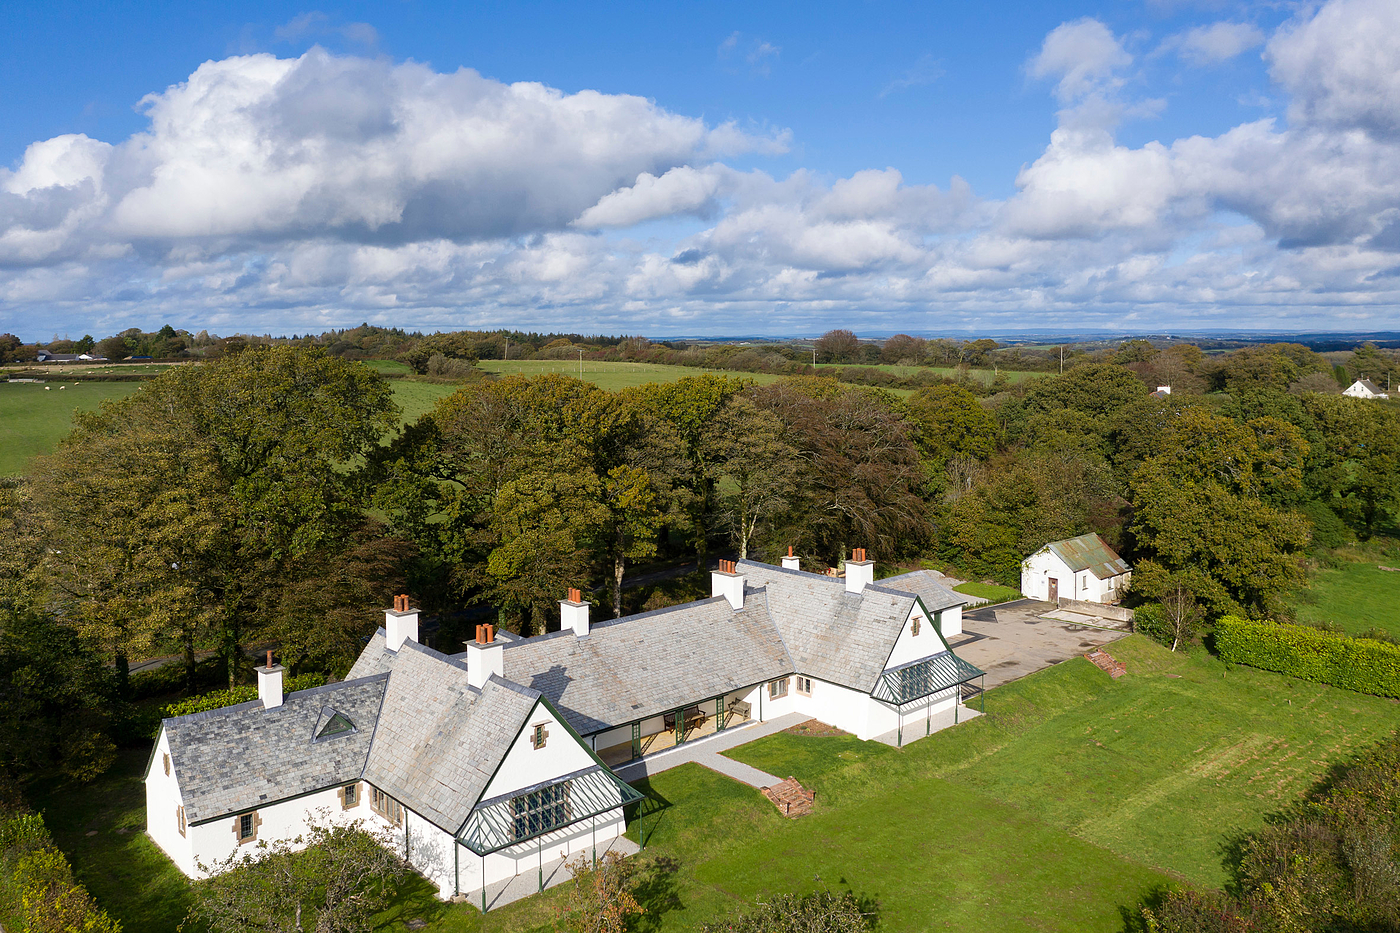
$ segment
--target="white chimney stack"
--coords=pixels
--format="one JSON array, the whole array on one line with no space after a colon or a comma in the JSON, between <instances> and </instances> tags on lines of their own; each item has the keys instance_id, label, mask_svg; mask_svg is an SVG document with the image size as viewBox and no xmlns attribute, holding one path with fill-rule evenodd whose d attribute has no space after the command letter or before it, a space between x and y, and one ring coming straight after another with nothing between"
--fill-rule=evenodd
<instances>
[{"instance_id":1,"label":"white chimney stack","mask_svg":"<svg viewBox=\"0 0 1400 933\"><path fill-rule=\"evenodd\" d=\"M262 668L257 668L259 698L263 704L266 711L282 706L284 701L283 686L283 678L284 668L280 665L274 665L272 661L272 653L270 649L267 653L267 666Z\"/></svg>"},{"instance_id":2,"label":"white chimney stack","mask_svg":"<svg viewBox=\"0 0 1400 933\"><path fill-rule=\"evenodd\" d=\"M580 590L572 587L568 592L568 598L560 601L561 621L561 630L572 630L576 636L581 637L588 635L590 628L590 603L582 600Z\"/></svg>"},{"instance_id":3,"label":"white chimney stack","mask_svg":"<svg viewBox=\"0 0 1400 933\"><path fill-rule=\"evenodd\" d=\"M781 564L784 569L791 570L800 570L800 558L794 555L792 546L788 546L788 554L781 558Z\"/></svg>"},{"instance_id":4,"label":"white chimney stack","mask_svg":"<svg viewBox=\"0 0 1400 933\"><path fill-rule=\"evenodd\" d=\"M411 640L415 642L419 641L418 610L410 608L408 595L397 595L394 600L394 609L385 611L386 646L389 650L397 652L405 640Z\"/></svg>"},{"instance_id":5,"label":"white chimney stack","mask_svg":"<svg viewBox=\"0 0 1400 933\"><path fill-rule=\"evenodd\" d=\"M482 688L492 675L504 678L504 642L496 639L496 628L493 624L478 625L476 640L467 642L468 685L478 689Z\"/></svg>"},{"instance_id":6,"label":"white chimney stack","mask_svg":"<svg viewBox=\"0 0 1400 933\"><path fill-rule=\"evenodd\" d=\"M712 597L723 596L727 599L733 609L737 611L743 608L744 602L744 591L745 577L736 572L734 561L719 560L719 569L712 571Z\"/></svg>"},{"instance_id":7,"label":"white chimney stack","mask_svg":"<svg viewBox=\"0 0 1400 933\"><path fill-rule=\"evenodd\" d=\"M846 592L860 594L866 586L874 582L874 562L866 559L866 551L862 548L858 548L853 551L852 558L845 563L845 574Z\"/></svg>"}]
</instances>

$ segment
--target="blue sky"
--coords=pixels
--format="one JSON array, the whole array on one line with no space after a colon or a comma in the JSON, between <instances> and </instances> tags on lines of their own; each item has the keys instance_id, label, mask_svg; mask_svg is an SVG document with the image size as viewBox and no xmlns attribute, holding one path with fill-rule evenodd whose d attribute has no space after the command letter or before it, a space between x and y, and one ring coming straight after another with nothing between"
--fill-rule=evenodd
<instances>
[{"instance_id":1,"label":"blue sky","mask_svg":"<svg viewBox=\"0 0 1400 933\"><path fill-rule=\"evenodd\" d=\"M1140 4L606 4L319 4L6 4L0 20L0 327L28 338L171 323L219 331L306 331L367 321L410 327L512 326L653 333L813 333L838 324L871 333L1034 329L1395 329L1400 240L1400 16L1392 2L1349 0L1303 5L1161 2Z\"/></svg>"}]
</instances>

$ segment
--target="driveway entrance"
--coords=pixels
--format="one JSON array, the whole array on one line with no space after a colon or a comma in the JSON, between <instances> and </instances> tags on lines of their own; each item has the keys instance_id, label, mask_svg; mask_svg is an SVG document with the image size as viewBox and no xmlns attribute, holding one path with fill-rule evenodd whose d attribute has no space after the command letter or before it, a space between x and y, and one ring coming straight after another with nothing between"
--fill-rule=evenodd
<instances>
[{"instance_id":1,"label":"driveway entrance","mask_svg":"<svg viewBox=\"0 0 1400 933\"><path fill-rule=\"evenodd\" d=\"M1129 634L1129 623L1059 609L1055 603L1024 599L968 611L963 616L964 633L948 640L957 655L986 672L986 689L1006 683L1073 657L1080 656Z\"/></svg>"}]
</instances>

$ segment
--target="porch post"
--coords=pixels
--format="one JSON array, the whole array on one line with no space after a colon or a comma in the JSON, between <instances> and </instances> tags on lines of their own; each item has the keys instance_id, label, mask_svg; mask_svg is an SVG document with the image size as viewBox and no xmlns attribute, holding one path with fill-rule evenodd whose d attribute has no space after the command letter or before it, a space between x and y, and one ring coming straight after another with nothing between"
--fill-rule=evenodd
<instances>
[{"instance_id":1,"label":"porch post","mask_svg":"<svg viewBox=\"0 0 1400 933\"><path fill-rule=\"evenodd\" d=\"M981 678L981 689L980 693L981 699L981 712L985 715L985 672Z\"/></svg>"},{"instance_id":2,"label":"porch post","mask_svg":"<svg viewBox=\"0 0 1400 933\"><path fill-rule=\"evenodd\" d=\"M539 892L543 891L542 856L544 840L544 835L539 836L539 843L537 848L538 868L538 874Z\"/></svg>"},{"instance_id":3,"label":"porch post","mask_svg":"<svg viewBox=\"0 0 1400 933\"><path fill-rule=\"evenodd\" d=\"M486 894L486 879L484 867L485 861L485 855L481 855L479 859L481 875L481 909L483 914L487 911Z\"/></svg>"}]
</instances>

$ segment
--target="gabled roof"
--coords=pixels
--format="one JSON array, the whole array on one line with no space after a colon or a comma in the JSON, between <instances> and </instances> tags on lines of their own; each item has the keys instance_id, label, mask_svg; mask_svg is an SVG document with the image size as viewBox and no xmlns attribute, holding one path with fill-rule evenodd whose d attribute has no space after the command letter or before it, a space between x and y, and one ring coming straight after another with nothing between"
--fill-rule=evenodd
<instances>
[{"instance_id":1,"label":"gabled roof","mask_svg":"<svg viewBox=\"0 0 1400 933\"><path fill-rule=\"evenodd\" d=\"M867 693L873 689L914 606L916 596L874 584L867 585L860 594L846 592L845 580L741 559L735 568L755 585L766 589L769 613L790 656L795 671Z\"/></svg>"},{"instance_id":2,"label":"gabled roof","mask_svg":"<svg viewBox=\"0 0 1400 933\"><path fill-rule=\"evenodd\" d=\"M792 673L795 669L769 613L768 596L761 590L747 589L743 608L735 612L723 596L591 625L590 633L580 638L570 629L505 645L504 670L506 678L531 687L547 696L573 728L584 734L653 715Z\"/></svg>"},{"instance_id":3,"label":"gabled roof","mask_svg":"<svg viewBox=\"0 0 1400 933\"><path fill-rule=\"evenodd\" d=\"M879 583L880 588L911 593L919 597L925 609L929 612L935 613L957 606L966 605L971 599L939 583L938 575L926 570L917 570L881 579Z\"/></svg>"},{"instance_id":4,"label":"gabled roof","mask_svg":"<svg viewBox=\"0 0 1400 933\"><path fill-rule=\"evenodd\" d=\"M188 821L192 824L255 808L272 802L360 779L389 677L383 674L287 694L282 706L267 711L260 700L165 720L163 724ZM355 731L315 742L327 706L352 721Z\"/></svg>"},{"instance_id":5,"label":"gabled roof","mask_svg":"<svg viewBox=\"0 0 1400 933\"><path fill-rule=\"evenodd\" d=\"M1132 568L1097 534L1092 532L1077 537L1050 543L1047 547L1074 572L1087 570L1101 580L1129 572Z\"/></svg>"},{"instance_id":6,"label":"gabled roof","mask_svg":"<svg viewBox=\"0 0 1400 933\"><path fill-rule=\"evenodd\" d=\"M1359 385L1372 395L1382 395L1386 394L1384 390L1379 387L1371 380L1363 378L1356 380L1352 387Z\"/></svg>"},{"instance_id":7,"label":"gabled roof","mask_svg":"<svg viewBox=\"0 0 1400 933\"><path fill-rule=\"evenodd\" d=\"M382 711L364 770L364 778L445 831L455 834L461 827L541 696L536 691L493 677L479 690L468 685L466 664L407 640L395 656Z\"/></svg>"}]
</instances>

